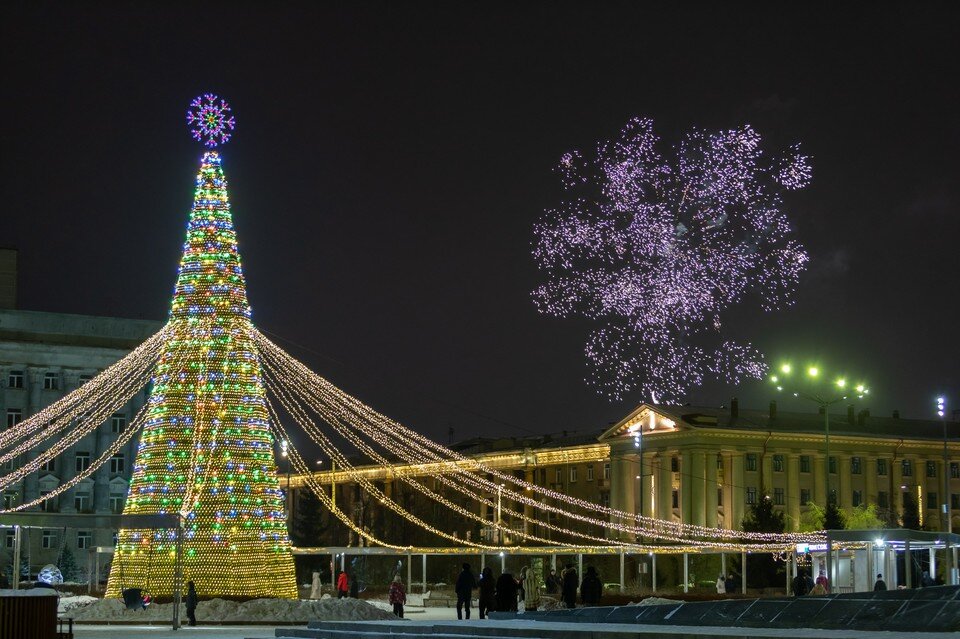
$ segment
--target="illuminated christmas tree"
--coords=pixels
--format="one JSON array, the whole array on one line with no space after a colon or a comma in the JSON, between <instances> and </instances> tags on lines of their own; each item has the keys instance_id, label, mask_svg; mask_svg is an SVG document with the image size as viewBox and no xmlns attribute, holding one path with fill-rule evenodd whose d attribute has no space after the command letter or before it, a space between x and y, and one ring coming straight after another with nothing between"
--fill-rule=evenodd
<instances>
[{"instance_id":1,"label":"illuminated christmas tree","mask_svg":"<svg viewBox=\"0 0 960 639\"><path fill-rule=\"evenodd\" d=\"M278 482L259 356L251 337L250 312L220 155L211 149L202 159L169 320L169 336L157 366L124 514L181 513L185 518L183 580L193 580L200 595L297 597L297 593L282 493ZM108 596L116 596L125 588L141 588L155 596L172 593L175 551L173 530L121 530L108 586ZM234 123L228 104L209 94L192 102L188 117L194 137L211 148L229 139Z\"/></svg>"}]
</instances>

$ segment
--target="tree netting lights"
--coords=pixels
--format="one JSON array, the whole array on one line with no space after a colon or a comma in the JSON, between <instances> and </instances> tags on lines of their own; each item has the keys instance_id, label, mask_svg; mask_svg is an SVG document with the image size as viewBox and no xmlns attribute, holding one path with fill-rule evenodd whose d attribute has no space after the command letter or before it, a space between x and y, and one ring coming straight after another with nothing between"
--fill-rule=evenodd
<instances>
[{"instance_id":1,"label":"tree netting lights","mask_svg":"<svg viewBox=\"0 0 960 639\"><path fill-rule=\"evenodd\" d=\"M194 581L200 591L221 595L293 597L297 595L282 492L279 487L258 354L250 336L250 314L220 155L210 150L203 157L167 330L168 335L157 364L124 514L181 513L185 518L183 579ZM132 586L148 589L154 595L172 593L175 554L174 530L121 530L108 585L108 597Z\"/></svg>"}]
</instances>

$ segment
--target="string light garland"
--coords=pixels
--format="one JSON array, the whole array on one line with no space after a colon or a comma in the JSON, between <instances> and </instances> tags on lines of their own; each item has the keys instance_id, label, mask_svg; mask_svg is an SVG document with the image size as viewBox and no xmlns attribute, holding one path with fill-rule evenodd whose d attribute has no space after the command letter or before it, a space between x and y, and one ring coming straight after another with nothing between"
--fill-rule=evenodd
<instances>
[{"instance_id":1,"label":"string light garland","mask_svg":"<svg viewBox=\"0 0 960 639\"><path fill-rule=\"evenodd\" d=\"M630 119L616 139L599 143L595 154L588 157L578 152L564 153L557 168L566 195L559 206L548 210L534 228L533 258L548 280L532 292L539 312L558 317L582 316L602 324L591 332L584 347L589 373L587 380L599 393L620 400L625 393L637 391L654 401L676 402L710 375L737 384L742 378L761 378L767 369L762 356L753 346L721 339L721 316L727 309L741 302L748 293L757 294L765 311L791 303L792 293L809 257L791 237L791 226L783 210L782 192L804 188L811 181L810 161L795 144L781 157L766 158L761 149L761 136L750 126L715 132L693 130L669 153L663 153L651 119Z\"/></svg>"}]
</instances>

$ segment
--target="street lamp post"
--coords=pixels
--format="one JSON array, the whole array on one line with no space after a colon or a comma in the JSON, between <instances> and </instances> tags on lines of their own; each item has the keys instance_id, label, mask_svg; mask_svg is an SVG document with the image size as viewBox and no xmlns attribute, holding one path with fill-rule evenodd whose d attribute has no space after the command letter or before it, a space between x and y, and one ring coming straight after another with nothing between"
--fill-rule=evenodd
<instances>
[{"instance_id":1,"label":"street lamp post","mask_svg":"<svg viewBox=\"0 0 960 639\"><path fill-rule=\"evenodd\" d=\"M943 485L942 516L947 520L945 529L948 534L945 543L945 555L947 570L947 576L946 583L954 585L954 569L951 544L952 524L952 518L950 498L950 473L948 449L947 430L945 415L945 401L944 397L937 397L937 413L942 423L943 431Z\"/></svg>"},{"instance_id":2,"label":"street lamp post","mask_svg":"<svg viewBox=\"0 0 960 639\"><path fill-rule=\"evenodd\" d=\"M825 449L825 476L826 498L826 512L831 512L831 506L836 507L836 500L831 490L830 473L830 432L829 407L846 400L848 390L846 379L841 378L836 380L835 385L841 396L830 397L825 393L812 393L802 392L798 390L793 392L794 396L817 404L824 414ZM821 370L815 366L810 366L807 370L807 376L812 380L821 379ZM832 552L828 548L826 559L827 577L832 580ZM777 391L783 391L785 380L781 381L779 375L774 375L769 379L776 384ZM870 391L863 384L859 384L854 389L860 399ZM788 379L792 372L792 365L785 364L780 367L780 373Z\"/></svg>"}]
</instances>

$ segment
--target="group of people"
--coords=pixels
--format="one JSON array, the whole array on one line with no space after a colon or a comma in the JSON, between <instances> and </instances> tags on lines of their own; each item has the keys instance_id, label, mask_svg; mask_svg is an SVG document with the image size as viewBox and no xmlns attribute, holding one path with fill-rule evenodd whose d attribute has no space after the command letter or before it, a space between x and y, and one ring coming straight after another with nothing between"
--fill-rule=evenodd
<instances>
[{"instance_id":1,"label":"group of people","mask_svg":"<svg viewBox=\"0 0 960 639\"><path fill-rule=\"evenodd\" d=\"M458 619L469 619L473 589L479 589L478 599L479 615L482 620L490 611L518 611L521 601L526 611L536 610L541 604L541 580L536 571L527 566L522 568L518 577L507 571L495 578L491 567L485 567L477 580L468 563L464 563L455 586ZM575 608L578 590L584 605L598 605L601 598L603 587L599 574L593 566L588 567L581 584L577 570L569 563L558 576L555 570L551 570L544 585L547 594L559 594L567 608Z\"/></svg>"},{"instance_id":2,"label":"group of people","mask_svg":"<svg viewBox=\"0 0 960 639\"><path fill-rule=\"evenodd\" d=\"M830 593L830 584L824 570L820 570L817 578L815 582L807 571L800 569L792 582L792 587L793 595L797 597L808 595L815 596L825 595Z\"/></svg>"},{"instance_id":3,"label":"group of people","mask_svg":"<svg viewBox=\"0 0 960 639\"><path fill-rule=\"evenodd\" d=\"M720 573L716 582L716 590L718 594L734 594L737 590L736 581L732 572L727 574Z\"/></svg>"}]
</instances>

